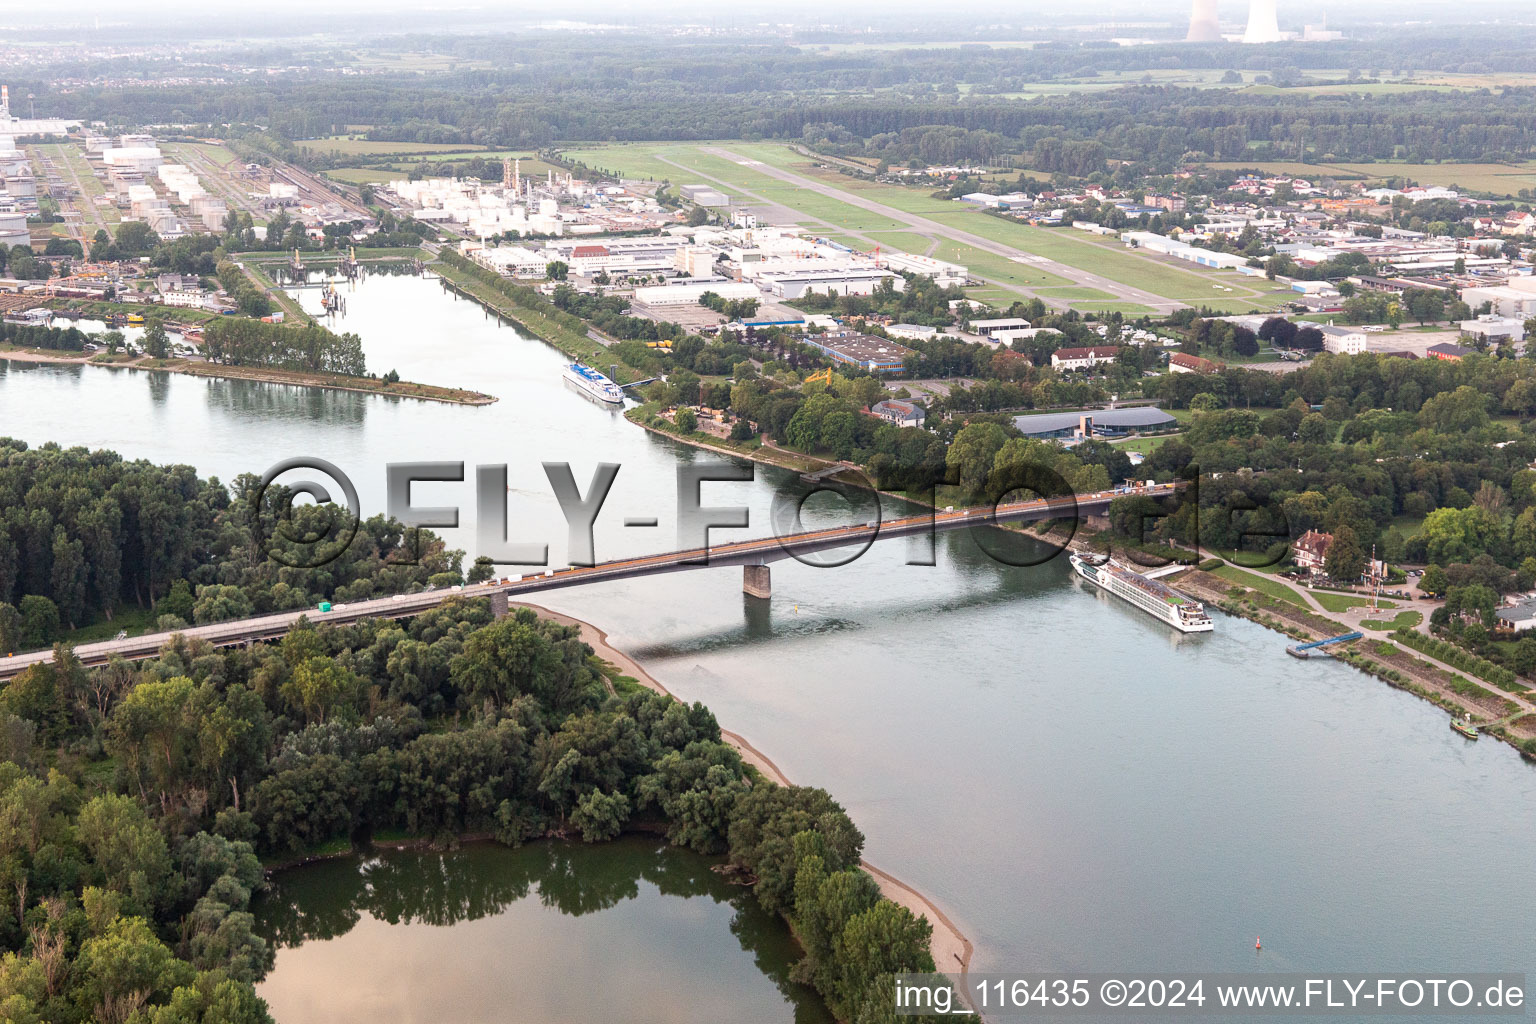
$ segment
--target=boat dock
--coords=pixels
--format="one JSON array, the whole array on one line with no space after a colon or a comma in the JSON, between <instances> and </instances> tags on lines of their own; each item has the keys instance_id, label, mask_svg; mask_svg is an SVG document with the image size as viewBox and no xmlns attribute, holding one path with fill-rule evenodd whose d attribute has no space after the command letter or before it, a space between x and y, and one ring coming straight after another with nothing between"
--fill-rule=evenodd
<instances>
[{"instance_id":1,"label":"boat dock","mask_svg":"<svg viewBox=\"0 0 1536 1024\"><path fill-rule=\"evenodd\" d=\"M1295 657L1303 659L1314 657L1327 657L1331 656L1324 648L1330 645L1346 642L1362 638L1364 633L1355 631L1330 638L1303 644L1294 644L1287 647L1287 653Z\"/></svg>"}]
</instances>

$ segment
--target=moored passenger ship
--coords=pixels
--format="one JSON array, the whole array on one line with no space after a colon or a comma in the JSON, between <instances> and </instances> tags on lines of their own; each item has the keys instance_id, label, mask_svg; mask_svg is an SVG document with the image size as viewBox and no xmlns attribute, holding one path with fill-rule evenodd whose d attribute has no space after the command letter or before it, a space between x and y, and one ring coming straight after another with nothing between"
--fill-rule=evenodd
<instances>
[{"instance_id":1,"label":"moored passenger ship","mask_svg":"<svg viewBox=\"0 0 1536 1024\"><path fill-rule=\"evenodd\" d=\"M1112 594L1142 609L1184 633L1213 631L1214 624L1201 603L1156 580L1144 576L1110 560L1095 563L1074 552L1070 557L1070 564L1080 576Z\"/></svg>"},{"instance_id":2,"label":"moored passenger ship","mask_svg":"<svg viewBox=\"0 0 1536 1024\"><path fill-rule=\"evenodd\" d=\"M613 404L623 404L624 397L622 389L607 376L581 363L573 363L565 366L562 375L567 383L598 401Z\"/></svg>"}]
</instances>

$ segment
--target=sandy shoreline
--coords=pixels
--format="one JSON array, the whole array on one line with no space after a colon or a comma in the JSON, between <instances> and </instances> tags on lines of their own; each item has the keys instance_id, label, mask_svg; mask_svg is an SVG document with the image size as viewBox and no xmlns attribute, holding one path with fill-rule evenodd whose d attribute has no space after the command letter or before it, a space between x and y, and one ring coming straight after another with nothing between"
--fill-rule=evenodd
<instances>
[{"instance_id":1,"label":"sandy shoreline","mask_svg":"<svg viewBox=\"0 0 1536 1024\"><path fill-rule=\"evenodd\" d=\"M865 860L860 864L875 879L882 894L894 902L927 919L932 927L931 950L934 961L941 972L968 974L974 945L932 901L912 887ZM629 656L611 645L605 632L592 624L538 605L524 602L513 602L511 607L529 607L541 616L579 629L583 640L601 657L651 690L671 696L670 692ZM790 781L774 762L739 734L722 728L722 737L742 754L743 759L777 784L792 785Z\"/></svg>"}]
</instances>

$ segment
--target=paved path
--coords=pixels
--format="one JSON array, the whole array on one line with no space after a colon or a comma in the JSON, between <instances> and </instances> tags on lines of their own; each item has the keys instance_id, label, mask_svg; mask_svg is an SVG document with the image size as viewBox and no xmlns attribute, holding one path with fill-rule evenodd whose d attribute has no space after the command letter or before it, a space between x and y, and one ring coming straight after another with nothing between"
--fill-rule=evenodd
<instances>
[{"instance_id":1,"label":"paved path","mask_svg":"<svg viewBox=\"0 0 1536 1024\"><path fill-rule=\"evenodd\" d=\"M759 161L755 161L722 147L702 147L701 152L749 165L755 171L821 195L900 222L924 234L943 236L981 250L1013 260L1027 258L1028 264L1068 279L1076 286L1096 289L1111 293L1117 300L1145 305L1164 312L1185 308L1185 304L1110 279L1098 274L1061 263L930 219L920 215L903 211L858 194L840 189L821 181ZM1067 301L1038 296L1049 305L1068 309ZM1033 290L1012 285L1012 290L1033 294Z\"/></svg>"},{"instance_id":2,"label":"paved path","mask_svg":"<svg viewBox=\"0 0 1536 1024\"><path fill-rule=\"evenodd\" d=\"M1374 611L1367 605L1348 609L1343 612L1332 612L1323 607L1308 588L1295 586L1277 576L1266 577L1287 587L1307 602L1309 610L1343 623L1351 629L1364 632L1369 640L1391 640L1390 633L1364 627L1360 624L1365 620L1389 621L1401 611L1418 611L1421 619L1415 630L1427 636L1432 636L1429 627L1430 613L1440 604L1425 597L1408 598L1381 598L1397 606ZM1511 715L1499 720L1501 724L1525 714L1536 713L1536 703L1530 697L1512 693L1456 667L1403 644L1396 644L1407 654L1451 674L1464 677L1516 706L1518 710Z\"/></svg>"}]
</instances>

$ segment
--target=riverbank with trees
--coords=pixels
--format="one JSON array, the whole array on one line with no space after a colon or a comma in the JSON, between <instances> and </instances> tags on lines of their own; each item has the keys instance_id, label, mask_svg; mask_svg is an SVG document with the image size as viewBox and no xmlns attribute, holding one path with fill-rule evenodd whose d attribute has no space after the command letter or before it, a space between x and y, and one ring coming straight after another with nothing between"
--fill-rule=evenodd
<instances>
[{"instance_id":1,"label":"riverbank with trees","mask_svg":"<svg viewBox=\"0 0 1536 1024\"><path fill-rule=\"evenodd\" d=\"M682 705L590 626L542 618L528 607L495 621L485 600L457 599L410 619L315 627L302 619L280 642L219 649L178 633L151 661L87 669L60 643L52 662L29 667L0 690L0 813L25 816L31 825L0 835L0 855L16 891L15 915L0 915L0 939L14 954L0 977L0 1004L21 1019L180 1022L186 1019L261 1024L270 1018L250 987L271 965L271 948L251 929L250 896L262 886L261 863L300 860L384 835L414 837L442 847L478 836L513 846L539 838L600 843L631 829L658 831L674 843L711 857L792 928L805 953L794 978L817 989L841 1020L870 1020L887 1008L891 973L933 969L926 901L892 879L883 886L861 868L863 835L823 790L795 786L740 736L731 743L702 704ZM232 492L183 468L124 462L109 454L10 445L0 492L64 493L51 482L70 479L94 500L36 508L52 525L7 516L1 537L17 605L0 604L0 628L32 631L136 594L154 601L164 628L313 603L317 593L344 600L459 581L458 556L430 537L420 557L398 559L405 531L379 518L365 523L366 540L318 570L281 569L250 555L252 519L243 476ZM283 497L272 493L257 516L275 515ZM329 511L310 507L294 514L323 518Z\"/></svg>"},{"instance_id":2,"label":"riverbank with trees","mask_svg":"<svg viewBox=\"0 0 1536 1024\"><path fill-rule=\"evenodd\" d=\"M252 367L213 364L207 361L182 358L159 359L146 355L137 356L100 354L71 356L55 350L0 345L0 358L22 362L167 372L196 376L259 381L266 383L340 391L347 391L464 405L487 405L497 401L497 397L476 391L403 381L390 374L381 377L359 376L268 367Z\"/></svg>"}]
</instances>

